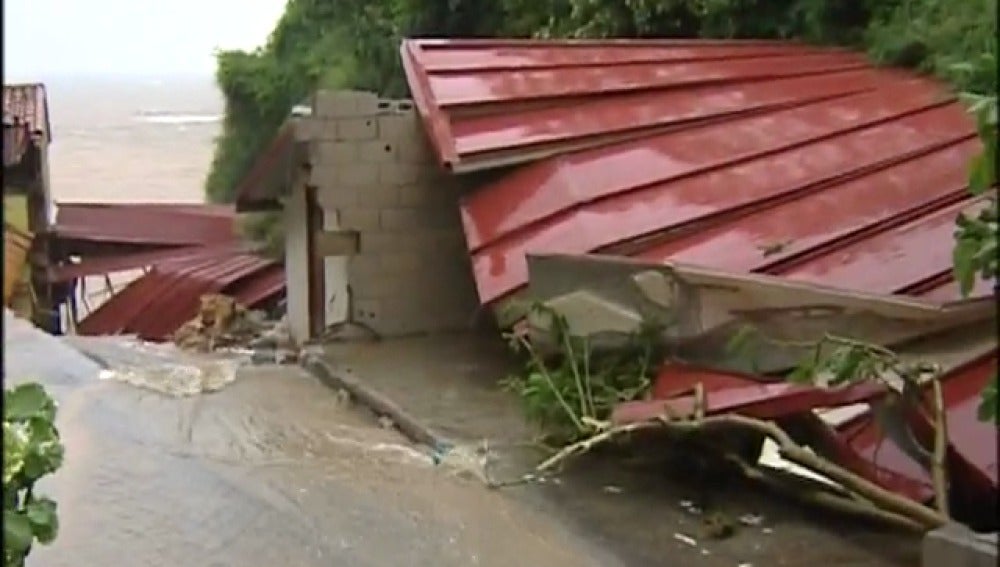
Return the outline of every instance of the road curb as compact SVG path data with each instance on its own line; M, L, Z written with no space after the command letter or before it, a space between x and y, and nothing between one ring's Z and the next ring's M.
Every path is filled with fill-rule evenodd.
M380 392L362 383L356 376L336 369L321 356L313 353L304 353L299 362L301 366L327 386L333 389L346 391L356 400L377 414L391 419L400 432L414 442L426 445L437 451L444 450L454 445L451 441L411 414Z

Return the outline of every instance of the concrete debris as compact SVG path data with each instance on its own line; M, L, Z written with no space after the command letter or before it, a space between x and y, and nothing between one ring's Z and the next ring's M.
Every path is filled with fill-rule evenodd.
M743 514L739 519L740 523L745 526L754 527L761 525L764 519L763 516L752 514Z
M297 361L297 353L290 335L286 319L270 323L263 313L248 310L233 298L222 294L207 294L200 297L198 315L180 327L173 335L173 342L183 350L205 353L233 347L250 347L255 351L254 362L279 364Z

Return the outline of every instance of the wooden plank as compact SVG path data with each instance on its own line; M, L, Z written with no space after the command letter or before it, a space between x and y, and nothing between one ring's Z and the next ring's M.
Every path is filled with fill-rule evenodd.
M359 249L359 233L356 231L324 231L323 230L315 232L315 253L320 258L340 256L350 256L358 253Z

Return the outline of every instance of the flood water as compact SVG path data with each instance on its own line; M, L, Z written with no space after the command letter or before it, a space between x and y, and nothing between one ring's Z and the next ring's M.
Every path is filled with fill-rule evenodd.
M53 546L36 548L29 560L33 567L96 565L189 566L469 565L615 565L545 517L445 467L434 465L425 452L406 443L394 430L386 429L296 367L247 367L220 392L177 398L130 384L98 379L101 366L55 338L44 335L6 314L5 319L5 374L12 382L32 378L45 384L60 402L59 423L67 454L65 465L41 489L58 501L61 531Z

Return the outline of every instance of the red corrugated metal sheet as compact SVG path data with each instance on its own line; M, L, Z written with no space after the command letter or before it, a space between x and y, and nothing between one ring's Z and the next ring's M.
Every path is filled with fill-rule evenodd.
M277 263L246 252L231 252L220 256L217 250L209 250L204 253L163 262L110 298L78 325L78 333L85 335L133 333L146 340L164 340L197 314L200 296L210 293L221 293L235 296L242 304L252 307L279 295L284 289L283 271Z
M195 246L173 246L168 248L134 253L95 257L84 257L77 263L72 263L54 267L51 271L50 279L54 282L64 282L88 276L108 274L123 271L148 267L169 261L202 256L215 252L220 256L231 254L236 252L243 247L239 244L224 245L208 248L199 245Z
M44 84L18 84L3 86L3 158L5 167L19 163L33 140L48 143L51 139L51 130L49 122L47 101Z
M909 456L882 431L869 410L836 429L825 425L811 412L815 409L842 406L865 401L875 402L884 395L884 390L876 384L863 384L830 390L799 386L781 382L768 384L767 379L680 365L668 364L661 371L654 385L653 400L621 404L615 409L613 420L618 424L654 419L663 415L665 406L678 415L689 415L695 407L691 389L698 383L704 387L708 415L731 413L778 421L793 419L802 429L802 418L810 419L812 441L840 464L874 482L915 500L926 501L934 495L929 472ZM941 378L950 443L949 468L956 490L966 498L995 498L997 491L998 459L996 425L978 420L976 415L980 391L996 374L998 353L994 351L948 372ZM915 411L909 418L916 437L926 446L932 446L932 432L927 416Z
M3 88L3 110L5 121L9 118L16 123L27 125L33 134L43 136L51 142L51 132L46 92L45 86L39 82L29 84L5 84Z
M784 44L671 43L593 43L411 41L402 46L411 87L442 161L457 166L488 154L537 158L531 148L552 142L558 155L520 168L462 200L462 215L481 301L489 304L523 287L527 280L526 255L605 252L735 271L765 273L873 293L922 295L945 301L957 298L951 278L951 229L957 211L977 205L965 193L968 160L979 148L974 126L962 105L935 83L895 71L872 68L858 55ZM578 150L579 143L601 147Z
M159 246L200 245L233 241L235 237L234 223L236 210L232 207L214 206L157 204L127 204L59 203L55 224L51 230L57 239L129 244L145 244Z
M407 40L400 49L412 94L442 163L458 172L508 163L520 163L580 146L592 146L620 136L633 137L688 123L715 119L868 90L887 77L868 68L862 56L837 50L808 47L791 43L670 40L633 42L623 41L533 42L445 40Z

